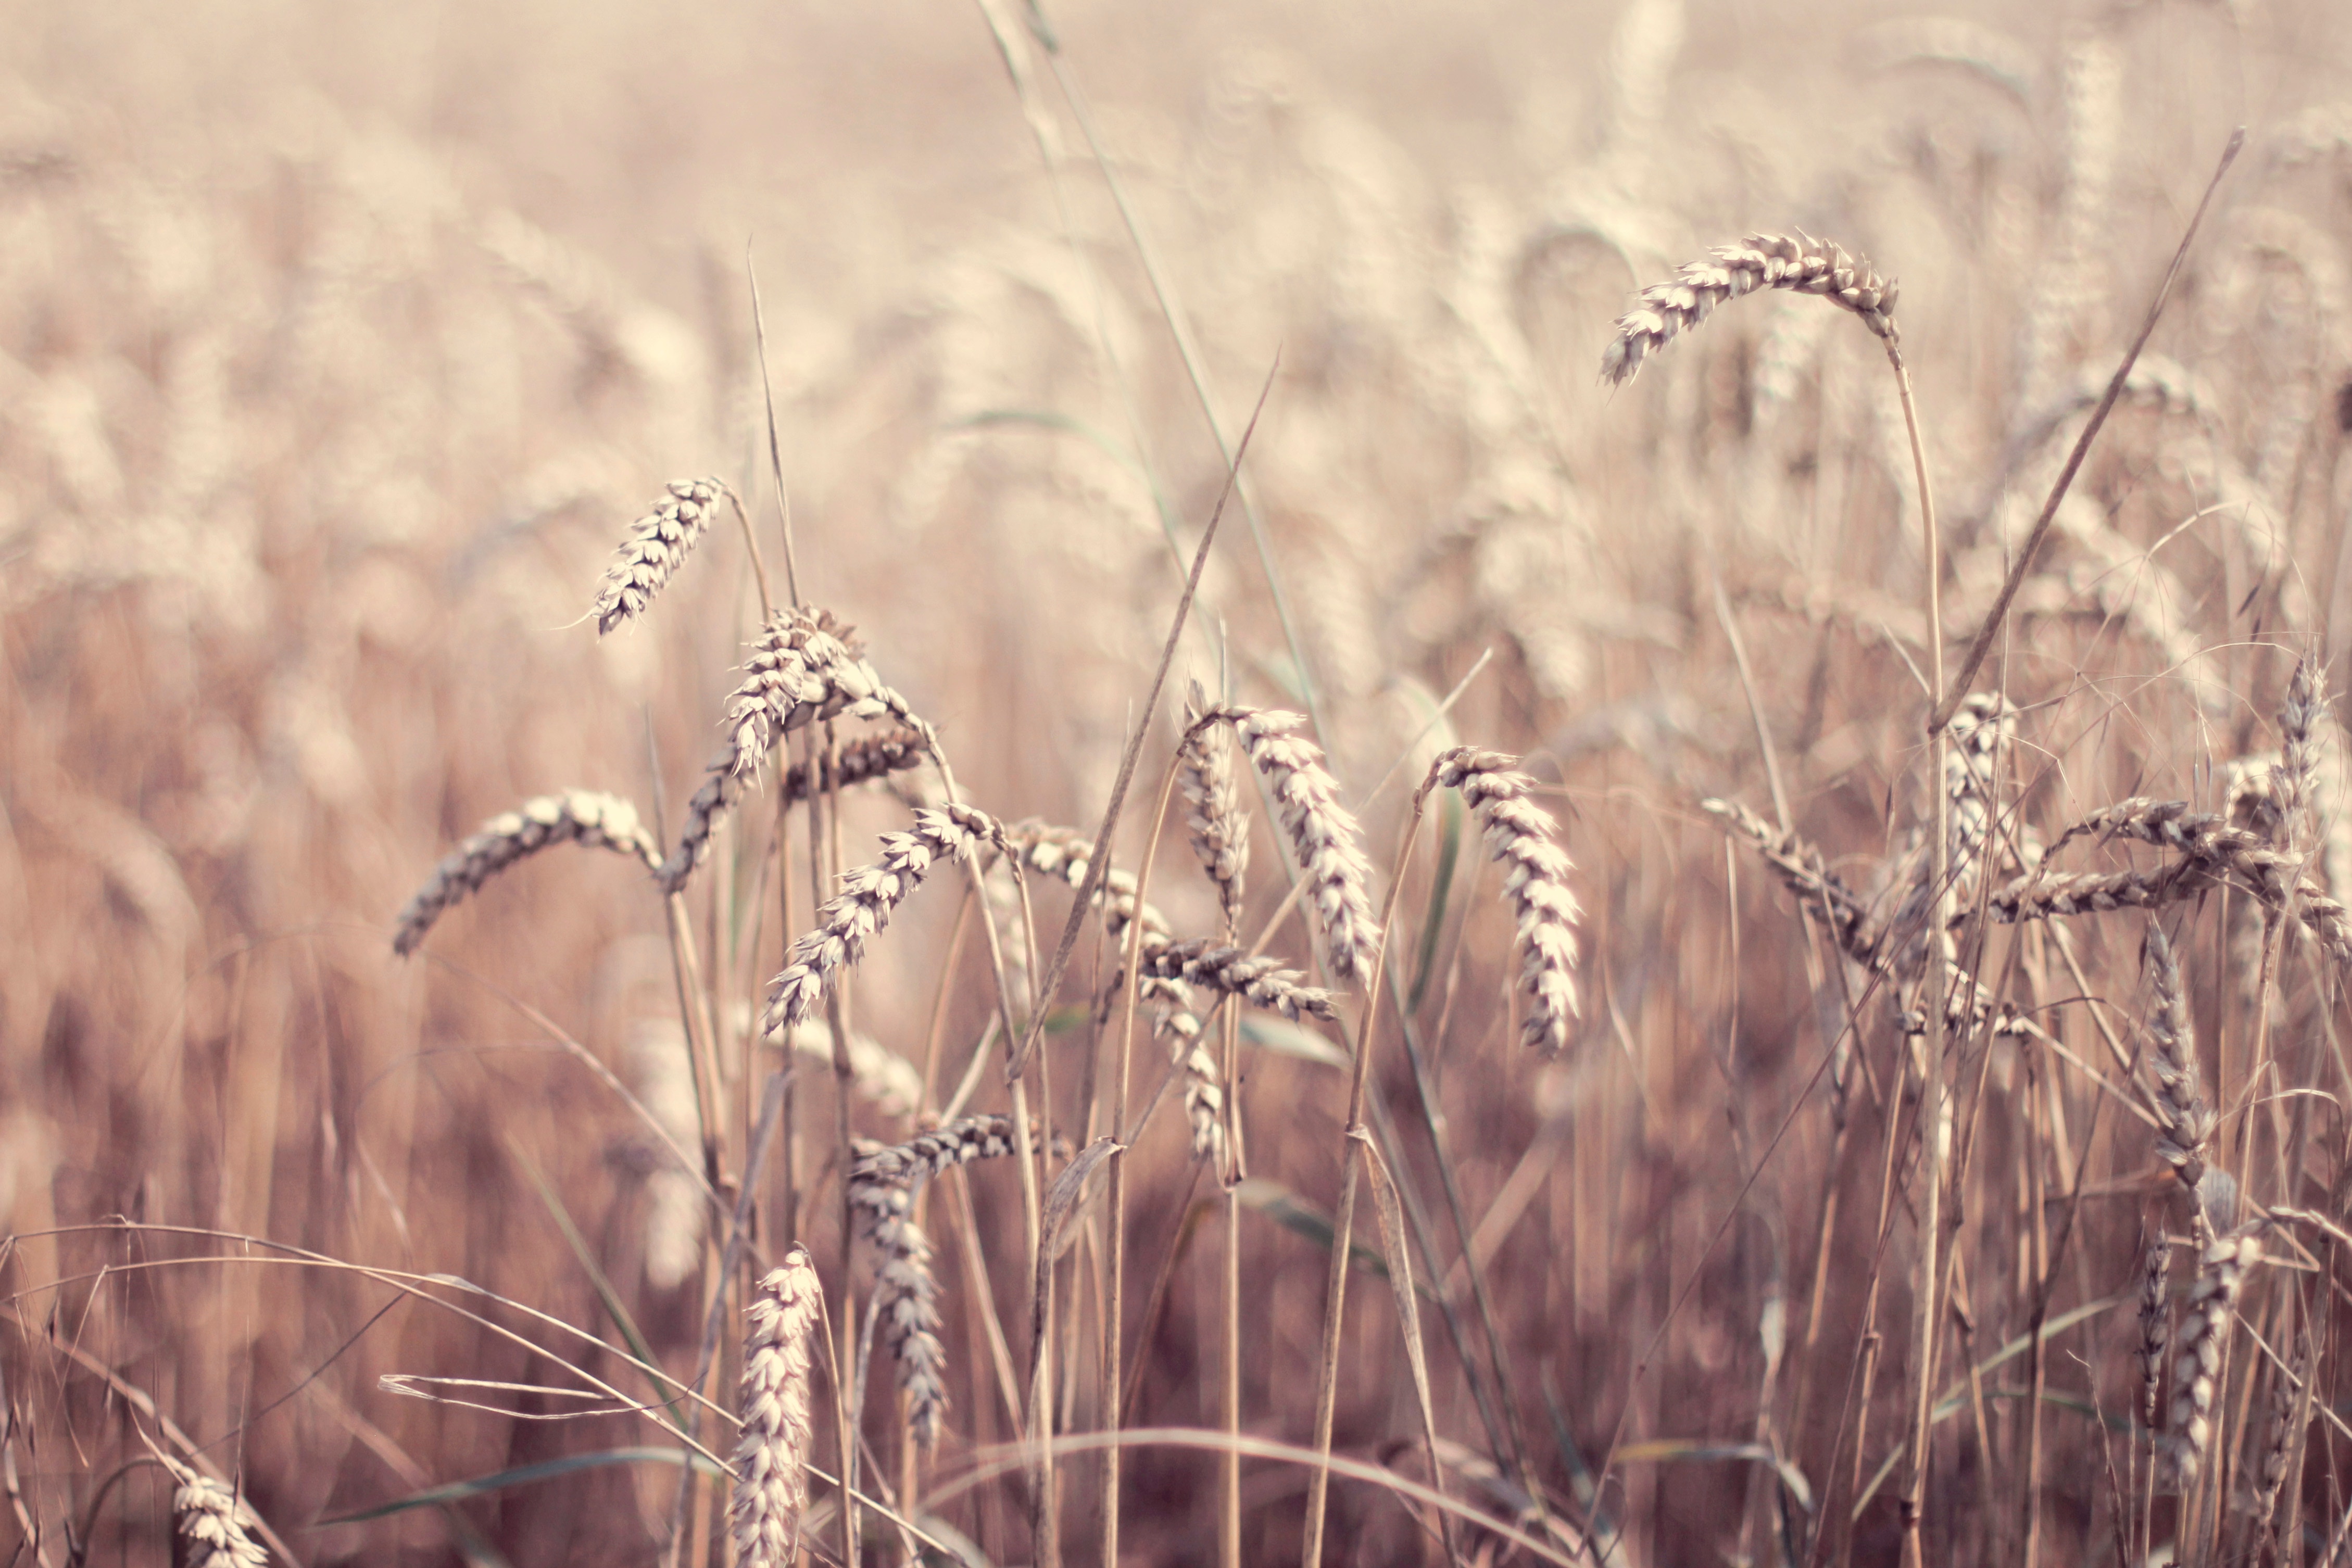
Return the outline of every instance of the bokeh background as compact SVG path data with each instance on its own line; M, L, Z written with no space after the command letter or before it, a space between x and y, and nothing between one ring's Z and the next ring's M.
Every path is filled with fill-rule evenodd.
M2015 776L2037 824L2137 791L2220 805L2231 761L2273 747L2289 665L2340 646L2351 418L2352 12L2324 3L0 6L0 1341L14 1472L43 1561L165 1562L170 1489L152 1467L109 1482L166 1416L308 1562L651 1562L667 1538L675 1468L593 1469L369 1523L310 1528L405 1494L542 1458L653 1440L622 1416L547 1422L397 1397L387 1374L562 1381L548 1358L361 1275L272 1260L238 1236L461 1278L609 1337L547 1193L649 1339L689 1366L700 1333L700 1246L639 1122L550 1034L556 1026L674 1113L677 1009L658 899L615 856L551 853L520 867L436 931L432 956L398 961L392 921L444 851L494 811L567 785L674 816L693 787L758 602L740 538L719 531L640 627L600 641L583 618L610 552L673 478L716 474L745 497L777 554L748 278L754 265L804 590L940 727L972 799L1092 829L1229 443L1273 376L1180 671L1270 704L1309 701L1375 846L1391 843L1404 790L1382 777L1455 738L1529 755L1581 868L1587 1012L1559 1062L1523 1054L1511 1027L1511 926L1465 856L1419 1019L1448 1149L1428 1136L1392 1038L1377 1080L1472 1347L1428 1333L1450 1490L1508 1512L1530 1477L1623 1562L1888 1560L1895 1513L1852 1511L1898 1429L1910 1222L1877 1254L1893 1036L1866 1010L1867 1091L1832 1094L1837 966L1769 876L1696 810L1730 794L1770 813L1752 695L1798 823L1860 883L1921 819L1921 556L1910 460L1878 345L1819 301L1769 295L1731 308L1622 390L1594 368L1635 287L1754 228L1828 235L1903 285L1899 313L1945 516L1948 623L1969 631L2102 378L2135 329L2230 128L2250 132L2154 343L1987 678L2027 707ZM2053 1313L2130 1290L2143 1221L2165 1222L2148 1138L2107 1083L2011 1042L1968 1058L1965 1329L1947 1359L1980 1359L2024 1331L2037 1282L2027 1166L2075 1195ZM2039 1551L2104 1553L2112 1517L2097 1416L2010 1398L1940 1426L1930 1554L2019 1561L2036 1499ZM1262 1208L1244 1229L1252 1345L1245 1425L1303 1441L1326 1255ZM1345 1079L1327 1065L1254 1046L1239 1089L1255 1175L1327 1210L1337 1189ZM1177 1267L1142 1344L1138 1421L1213 1426L1215 1220ZM1343 1362L1339 1447L1422 1477L1386 1292L1360 1274ZM919 1061L955 916L951 893L915 904L874 947L856 1018ZM1198 1562L1213 1539L1213 1464L1144 1450L1129 1466L1128 1552ZM2049 1028L2117 1083L2088 1015L2128 1039L2144 997L2136 914L2078 931L2094 1000L2053 1008ZM1137 1152L1129 1251L1146 1280L1208 1189L1165 1114ZM741 874L697 885L715 984L747 1005L780 946L774 915L740 920ZM959 1387L949 1476L1007 1430L961 1293L973 1276L940 1238ZM2289 951L2273 1026L2295 1084L2338 1089L2323 969ZM2111 1416L2129 1409L2127 1310L2053 1340L2047 1377ZM2197 906L2190 973L2210 1028L2254 1016L2241 911ZM1376 1490L1341 1487L1331 1550L1343 1562L1412 1561L1437 1549ZM1295 1552L1303 1481L1255 1460L1244 1473L1250 1561ZM804 1228L826 1250L830 1082L797 1099ZM1031 1560L1012 1482L940 1506L992 1561ZM2304 1159L2275 1203L2334 1191L2345 1144L2331 1096L2294 1134ZM1886 1270L1875 1410L1857 1461L1851 1374L1875 1257ZM2315 1423L2297 1484L2323 1539L2344 1511L2337 1440ZM1497 1315L1486 1350L1441 1193L1441 1156L1464 1197ZM1186 933L1215 928L1171 832L1151 894ZM989 1006L968 945L941 1015L954 1065ZM1012 1258L1019 1209L1008 1176L972 1178L980 1234ZM848 861L903 813L887 796L848 810ZM2329 1348L2327 1275L2278 1276ZM1262 823L1253 895L1262 920L1280 899L1279 848ZM762 1050L723 1052L737 1111L752 1103ZM1072 1480L1071 1551L1091 1550L1088 1482ZM904 1136L907 1108L860 1103L862 1130ZM1510 1399L1499 1472L1479 1400ZM1399 906L1432 908L1432 840ZM1008 1324L1026 1322L1021 1270L999 1268Z

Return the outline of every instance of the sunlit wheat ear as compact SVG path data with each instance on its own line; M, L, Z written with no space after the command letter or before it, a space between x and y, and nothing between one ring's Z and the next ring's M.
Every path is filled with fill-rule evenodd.
M1295 733L1307 722L1302 715L1275 710L1226 707L1203 716L1231 722L1245 753L1265 780L1276 801L1286 836L1305 877L1324 944L1326 964L1334 980L1360 983L1370 976L1381 938L1368 893L1371 871L1361 844L1361 831L1354 816L1339 802L1338 787L1318 746Z
M2147 940L2147 962L2156 1001L2147 1024L2154 1048L2152 1065L2158 1082L2157 1104L2162 1124L2157 1151L2194 1194L2205 1172L2205 1151L2216 1124L2215 1111L2202 1099L2191 1014L2179 966L2160 925L2151 925Z
M1229 930L1240 915L1248 856L1248 820L1240 804L1234 774L1232 735L1223 724L1195 725L1208 706L1199 683L1192 684L1187 712L1187 733L1180 758L1180 785L1188 807L1187 823L1194 853L1217 891Z
M1422 793L1441 787L1457 789L1477 816L1490 858L1503 870L1503 893L1516 913L1521 954L1520 984L1526 1009L1521 1027L1522 1042L1555 1056L1565 1049L1580 1006L1575 975L1580 953L1575 926L1581 911L1566 881L1574 865L1557 841L1558 824L1531 799L1535 780L1516 769L1517 759L1496 753L1457 747L1434 759Z
M807 1249L795 1243L764 1279L746 1312L751 1323L744 1344L740 1404L740 1437L734 1458L738 1479L730 1511L734 1568L789 1568L797 1549L800 1521L807 1504L806 1467L813 1444L810 1333L818 1321L823 1300L818 1278Z
M723 742L707 767L705 780L688 803L677 842L659 870L666 889L677 892L708 855L713 829L756 776L770 751L790 734L812 724L842 717L896 719L926 757L934 750L932 731L900 694L885 685L855 642L850 629L836 622L830 611L791 610L777 612L755 641L722 722ZM887 750L861 755L857 765L869 779L905 756L904 742L886 737ZM853 783L845 751L839 780Z
M898 1385L908 1399L908 1431L924 1446L934 1444L950 1401L945 1378L946 1353L940 1336L939 1291L928 1239L910 1217L914 1193L926 1181L958 1165L1013 1154L1016 1145L1010 1117L982 1116L963 1119L895 1146L868 1150L849 1171L848 1196L859 1231L877 1251L877 1312L884 1342L896 1364Z
M593 609L602 636L641 613L692 551L722 499L732 498L725 484L714 477L670 483L667 493L652 510L635 523L608 570Z
M1303 1015L1330 1021L1338 1019L1337 1006L1329 991L1306 985L1298 972L1281 967L1277 960L1265 956L1253 956L1240 948L1217 945L1203 938L1145 946L1140 966L1146 977L1166 980L1180 980L1243 999L1297 1021Z
M1717 305L1765 287L1820 296L1856 315L1879 337L1893 342L1898 336L1893 314L1898 286L1837 246L1798 233L1787 235L1754 235L1741 244L1716 247L1706 259L1685 265L1674 278L1643 289L1635 308L1618 319L1616 334L1602 355L1601 376L1612 383L1623 383L1637 372L1644 359L1663 349L1680 333L1701 324Z
M257 1518L232 1489L164 1455L158 1456L176 1483L173 1498L175 1529L186 1542L184 1559L187 1568L260 1568L268 1562L266 1551L248 1533L258 1526Z
M1003 831L991 817L972 808L958 806L918 811L912 829L882 835L882 855L874 862L845 875L841 892L820 910L816 927L793 942L784 968L771 984L761 1030L786 1035L814 1013L839 973L857 961L867 938L887 925L896 906L918 887L937 862L968 858L985 843L1004 844Z
M810 798L812 774L818 792L836 785L845 789L919 767L932 756L932 741L927 734L914 730L902 730L844 745L829 768L821 757L814 765L794 764L785 773L782 786L784 800L793 804ZM736 770L740 754L731 743L716 756L707 768L705 779L688 803L677 842L658 870L666 891L677 891L708 855L716 824L751 784L751 774Z
M569 789L562 794L537 798L491 820L446 856L400 914L394 946L401 956L412 953L442 914L521 859L556 843L575 842L632 855L653 871L662 862L659 846L628 801L608 794Z
M2168 1452L2173 1472L2184 1489L2196 1479L2212 1442L2211 1407L2228 1329L2248 1273L2263 1258L2257 1220L2219 1238L2205 1249L2179 1335L2174 1371Z
M2142 1376L2141 1417L2143 1423L2153 1432L2160 1409L2165 1361L2170 1340L2170 1308L2168 1284L2171 1251L2169 1243L2159 1224L2144 1254L2142 1285L2137 1312L2138 1344L2136 1354Z

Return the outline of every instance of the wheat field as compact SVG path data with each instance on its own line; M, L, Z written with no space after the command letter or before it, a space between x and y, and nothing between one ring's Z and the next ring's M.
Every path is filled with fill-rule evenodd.
M2352 14L2321 0L1885 5L1717 0L1394 5L940 5L66 6L0 5L0 1523L8 1563L2334 1563L2351 1555L2352 829L2338 609L2352 592Z

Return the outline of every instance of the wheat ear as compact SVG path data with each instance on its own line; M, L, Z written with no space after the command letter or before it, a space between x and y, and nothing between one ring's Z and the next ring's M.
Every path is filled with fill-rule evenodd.
M2187 802L2135 798L2107 807L2069 828L2057 842L2085 834L2136 839L2176 850L2205 871L2234 877L2252 890L2275 914L2293 908L2314 937L2338 965L2352 967L2352 911L2301 876L2301 858L2273 849L2259 832L2232 826L2222 817L2193 811Z
M934 1444L950 1401L945 1380L946 1353L940 1336L939 1290L927 1238L912 1218L913 1192L925 1182L956 1166L1013 1153L1017 1142L1011 1117L982 1116L963 1119L895 1146L866 1149L849 1172L848 1198L861 1231L878 1254L876 1307L885 1343L897 1365L898 1385L907 1396L908 1430L924 1446Z
M630 802L610 794L574 789L530 800L519 808L493 818L445 858L400 914L394 943L395 954L411 955L440 915L515 862L555 843L575 842L632 855L654 871L661 862L660 848Z
M971 807L954 806L918 810L912 829L881 835L882 854L876 862L844 875L842 890L819 911L817 925L794 942L782 970L771 984L761 1026L763 1032L786 1035L814 1012L840 971L858 961L866 940L887 925L896 906L919 885L933 865L943 860L966 860L984 842L1003 843L1003 831L992 818Z
M1233 759L1233 737L1224 726L1196 722L1209 707L1199 682L1192 685L1185 736L1179 760L1180 786L1188 806L1187 821L1192 848L1203 870L1218 892L1222 910L1229 927L1239 922L1248 857L1248 819L1240 806Z
M2284 1485L2296 1438L2297 1416L2302 1412L2301 1393L2313 1367L2312 1350L2307 1343L2300 1348L2293 1364L2282 1364L2273 1369L2271 1389L2271 1427L2263 1453L2254 1500L2255 1521L2265 1542L2275 1542L2277 1505Z
M2140 1411L2143 1423L2153 1432L2160 1410L2165 1360L2170 1341L2168 1283L2171 1250L2160 1224L2144 1253L2142 1284L2137 1313L2138 1344L2136 1355L2142 1375Z
M1828 868L1820 848L1792 832L1782 833L1741 802L1717 799L1702 800L1699 808L1715 817L1727 831L1750 844L1778 873L1806 914L1827 921L1840 949L1856 961L1866 965L1875 962L1866 927L1869 913L1868 901Z
M1858 316L1876 336L1892 342L1899 336L1892 315L1898 286L1837 246L1800 233L1789 235L1753 235L1740 244L1717 247L1704 259L1685 265L1674 278L1643 289L1635 308L1618 319L1616 334L1602 354L1601 377L1612 383L1623 383L1637 372L1645 358L1662 350L1680 333L1701 324L1717 305L1766 287L1819 296Z
M813 1447L811 1332L820 1319L822 1291L809 1250L796 1242L761 1283L757 1296L745 1312L751 1322L744 1346L739 1415L742 1432L734 1458L738 1479L730 1511L734 1568L789 1568L797 1552L800 1522L807 1503L806 1469Z
M2201 1096L2192 1019L2179 966L2160 925L2151 925L2147 938L2147 961L2157 1002L2147 1023L2154 1046L2153 1068L2158 1083L2157 1104L2163 1125L2157 1151L2195 1197L2205 1172L2205 1150L2216 1124L2216 1113Z
M1204 939L1144 945L1139 963L1143 976L1156 980L1180 980L1247 1001L1297 1021L1303 1015L1332 1022L1338 1019L1338 1009L1329 991L1306 985L1298 972L1281 967L1277 960Z
M694 549L721 499L732 500L731 491L717 477L672 482L657 505L635 523L607 571L593 609L602 636L641 613Z
M187 1542L184 1559L187 1568L262 1568L268 1561L267 1552L250 1535L259 1521L234 1490L160 1452L157 1456L175 1481L173 1502L176 1531Z
M1520 1030L1524 1043L1555 1056L1566 1049L1580 1005L1575 971L1580 955L1575 925L1581 911L1566 880L1573 863L1556 841L1558 828L1552 817L1531 800L1534 780L1517 769L1517 758L1460 747L1435 758L1420 795L1440 786L1457 789L1477 815L1490 858L1504 871L1503 892L1516 912L1521 956L1520 987L1527 1009Z
M1331 977L1346 984L1367 978L1380 945L1379 925L1370 904L1370 867L1361 845L1361 831L1354 816L1339 803L1337 785L1318 746L1295 733L1307 723L1304 716L1277 710L1229 707L1211 710L1195 722L1194 728L1219 721L1231 723L1245 754L1267 782L1294 855L1305 877L1324 944L1325 961Z
M753 644L722 722L723 742L707 767L705 779L688 805L678 841L659 871L667 891L677 892L707 856L715 826L748 787L770 751L789 734L812 724L841 717L896 719L928 755L935 750L933 734L903 696L883 683L849 632L829 612L796 609L776 612ZM861 759L869 767L904 754L893 748Z
M2174 1471L2184 1489L2197 1478L2212 1440L2211 1407L2227 1332L2247 1274L2263 1258L2257 1220L2215 1239L2203 1251L2199 1277L2190 1292L2174 1366L2169 1455Z
M2307 654L2299 659L2291 675L2281 710L2282 755L2277 778L2279 806L2284 821L2285 846L2299 851L2313 841L2305 820L2310 805L2313 784L2319 767L2320 721L2326 708L2326 668Z

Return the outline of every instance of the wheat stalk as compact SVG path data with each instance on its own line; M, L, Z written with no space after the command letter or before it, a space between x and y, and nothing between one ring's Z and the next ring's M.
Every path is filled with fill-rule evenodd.
M912 1218L913 1193L924 1183L958 1165L1014 1153L1016 1138L1012 1118L995 1115L966 1118L894 1146L866 1146L848 1176L848 1199L861 1233L879 1254L874 1309L898 1370L898 1383L908 1399L908 1430L921 1446L934 1444L950 1401L945 1380L946 1353L940 1336L939 1290L928 1239Z
M1530 799L1535 780L1517 770L1517 758L1458 747L1434 758L1420 794L1440 787L1456 789L1477 815L1490 858L1504 871L1503 894L1515 909L1521 956L1520 988L1527 1009L1521 1025L1522 1042L1551 1056L1565 1051L1580 1007L1576 974L1579 953L1576 927L1580 910L1566 879L1574 865L1556 841L1558 824Z
M1217 722L1228 722L1273 794L1286 835L1308 885L1308 896L1318 916L1328 969L1332 978L1349 984L1364 980L1380 946L1380 931L1369 899L1370 868L1362 848L1360 829L1354 816L1339 801L1338 787L1318 746L1295 733L1307 722L1303 716L1277 710L1228 707L1210 710L1195 721L1195 727Z
M844 875L841 892L819 911L816 926L795 941L786 956L785 967L771 984L761 1024L763 1032L787 1034L812 1015L840 972L858 960L866 938L887 926L896 906L918 887L936 862L971 858L983 842L1003 843L1003 829L991 818L972 807L954 806L917 811L912 829L881 835L882 854L873 862Z
M2174 1366L2169 1456L2176 1475L2184 1490L2197 1478L2212 1440L2211 1406L2227 1330L2247 1275L2263 1256L2257 1220L2213 1240L2201 1254L2200 1275L2190 1292Z
M667 494L632 527L607 571L593 609L602 636L641 613L694 549L722 497L732 502L732 493L716 477L670 482Z
M173 1497L176 1531L186 1541L185 1568L262 1568L268 1561L267 1553L248 1532L258 1528L258 1521L236 1490L159 1451L156 1455L176 1483Z
M574 842L635 856L650 870L659 869L660 847L629 802L613 795L572 789L561 794L536 798L489 821L444 859L399 915L394 945L396 955L411 955L441 915L521 859L557 843Z
M1602 355L1601 376L1620 385L1636 374L1645 358L1661 350L1679 334L1700 325L1717 305L1766 287L1819 296L1856 315L1874 334L1891 343L1899 338L1892 314L1898 287L1837 246L1798 232L1790 235L1751 235L1741 244L1715 247L1706 258L1685 265L1674 278L1643 289L1636 308L1617 320L1616 334Z
M757 1297L745 1311L751 1325L744 1344L739 1413L742 1431L734 1457L737 1482L730 1511L734 1568L789 1568L797 1552L800 1522L807 1504L806 1469L813 1447L811 1332L818 1323L823 1303L820 1282L808 1249L796 1242L760 1284Z

